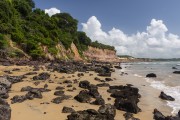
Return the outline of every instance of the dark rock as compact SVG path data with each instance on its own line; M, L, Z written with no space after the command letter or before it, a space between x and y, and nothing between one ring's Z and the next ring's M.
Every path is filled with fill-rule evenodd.
M56 90L63 90L65 88L63 87L60 86L56 87Z
M159 97L164 100L174 101L176 100L172 97L168 95L167 95L163 92L162 91Z
M172 69L178 69L176 67L172 67Z
M107 98L108 101L112 100L110 99L112 98Z
M112 105L110 104L106 104L101 106L100 107L98 111L100 114L107 115L108 118L110 119L114 119L114 118L116 114L116 108Z
M90 82L86 80L82 81L80 81L79 86L79 87L83 88L88 89L90 85Z
M34 75L38 73L36 72L29 72L24 75Z
M150 73L145 76L147 77L157 77L156 74L152 73Z
M11 109L8 103L2 99L0 97L0 120L10 120L11 118Z
M62 97L58 97L54 98L51 102L52 102L56 104L63 103L61 102L65 99Z
M95 98L101 97L100 96L100 95L98 91L98 87L95 85L91 84L88 89L89 91L89 95L90 95Z
M107 87L111 86L107 83L100 83L102 84L97 84L98 87Z
M65 80L63 83L69 84L73 82L70 80Z
M96 100L90 104L99 105L104 105L105 103L104 99L101 97L97 98L96 99Z
M91 96L90 96L88 91L86 90L81 90L83 91L79 91L81 92L73 98L79 102L84 103L89 103L91 99Z
M33 79L34 80L46 80L50 78L50 74L46 72L42 72L44 73L40 73L38 76L34 76Z
M38 81L33 83L35 84L33 85L37 86L41 83Z
M100 78L96 77L95 76L94 80L98 81L102 80Z
M12 71L20 71L20 69L19 68L16 68L12 69Z
M125 120L139 120L141 119L135 118L134 118L132 113L128 113L128 112L122 115L125 117Z
M1 85L7 89L7 90L11 88L12 84L6 77L0 77L0 85Z
M129 97L128 99L118 98L115 99L115 104L114 105L117 109L122 110L128 112L135 113L136 114L142 110L137 106L137 99L133 97Z
M156 109L154 109L154 113L153 111L154 117L152 117L156 120L165 120L165 116L160 112Z
M12 98L11 99L11 104L17 103L21 103L25 101L26 100L27 100L26 96L21 96L17 95Z
M172 73L176 74L180 74L180 71L175 71Z
M51 102L52 102L56 104L62 103L63 100L66 100L72 97L73 96L66 95L62 95L64 96L54 98Z
M122 67L118 66L113 66L117 69L122 69Z
M67 85L67 87L72 87L71 83L70 85Z
M81 111L73 112L69 115L67 116L68 118L68 120L114 120L115 112L116 111L114 107L113 109L113 106L107 105L103 105L105 106L101 106L98 111L97 111L93 109L89 109Z
M21 92L28 91L32 90L33 88L30 86L26 86L28 87L23 87L21 90Z
M8 74L12 74L13 73L9 70L5 70L4 72Z
M22 79L26 76L6 76L8 81L12 82L10 83L16 83L24 81Z
M8 92L8 91L5 87L5 86L0 85L0 98L7 99L9 97Z
M73 80L75 85L77 83L80 82L76 79Z
M30 100L34 98L37 98L42 99L43 96L42 95L40 90L38 89L33 89L31 90L25 95L27 99L31 99Z
M107 77L111 77L111 73L99 73L98 75L100 76Z
M77 76L80 77L85 75L82 73L78 73Z
M105 81L114 81L110 78L105 78Z
M63 107L62 112L63 113L70 113L75 112L75 110L69 107Z
M44 89L48 88L48 85L46 83L44 86Z
M64 95L64 91L56 91L55 90L54 95L59 96L63 96Z
M155 108L153 113L154 115L154 119L157 120L180 120L180 117L178 116L164 116L161 112L156 109Z

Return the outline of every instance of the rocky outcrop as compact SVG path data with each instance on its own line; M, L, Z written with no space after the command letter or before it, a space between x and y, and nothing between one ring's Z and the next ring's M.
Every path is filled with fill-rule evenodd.
M114 61L118 61L118 59L116 55L116 51L106 49L102 49L96 48L89 46L87 51L84 52L84 55L87 59L92 60L103 61L107 62L108 61L113 62Z

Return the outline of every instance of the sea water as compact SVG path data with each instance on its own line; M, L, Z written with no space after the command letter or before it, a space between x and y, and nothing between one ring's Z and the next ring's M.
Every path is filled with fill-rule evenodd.
M175 101L167 101L167 105L173 109L172 114L176 114L180 109L180 74L175 74L172 72L180 70L180 61L178 62L144 62L128 63L124 63L120 65L124 68L125 68L125 71L132 74L136 77L142 78L143 79L147 82L151 84L150 85L152 88L160 90L164 92L168 95L173 96L171 97L175 98ZM155 73L157 76L157 78L146 78L146 75L149 73ZM178 68L176 69L172 69L172 67Z

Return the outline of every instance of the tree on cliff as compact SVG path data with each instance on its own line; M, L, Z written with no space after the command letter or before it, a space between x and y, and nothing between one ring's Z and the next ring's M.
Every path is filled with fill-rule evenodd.
M71 16L70 14L66 13L59 13L52 16L51 17L47 14L45 14L45 11L37 8L35 8L35 4L33 0L1 0L0 3L0 32L2 36L5 35L10 35L12 40L24 51L35 59L39 58L43 58L45 56L43 52L42 46L47 46L48 50L48 52L52 54L52 55L56 55L57 53L56 45L60 43L62 43L66 49L70 48L72 42L74 42L80 52L82 53L82 51L87 50L88 46L91 45L95 47L103 48L112 49L112 48L108 46L104 46L103 44L95 43L91 42L91 39L83 32L81 32L77 31L77 29L78 21ZM0 42L5 45L7 41L3 39L4 40ZM0 49L2 49L5 47L1 47Z

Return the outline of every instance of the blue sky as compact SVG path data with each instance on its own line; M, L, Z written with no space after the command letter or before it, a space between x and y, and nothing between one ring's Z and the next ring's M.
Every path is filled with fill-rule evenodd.
M168 26L169 30L176 34L180 35L180 13L179 15L180 7L180 0L34 0L36 4L36 7L43 9L48 9L54 7L55 7L61 10L61 12L68 12L74 17L79 20L79 23L86 22L88 18L92 16L96 16L101 22L103 25L103 29L107 31L111 29L113 27L120 28L124 31L129 34L131 34L135 32L145 30L147 25L149 24L152 18L159 19L163 20L166 25ZM80 24L79 27L81 28Z
M131 55L137 57L165 58L180 58L180 13L179 15L180 7L180 0L110 0L48 0L34 0L37 8L46 9L55 8L60 10L60 12L67 12L71 14L74 18L78 19L79 23L78 27L88 35L93 41L97 40L102 43L115 46L118 54L125 55L123 54Z

